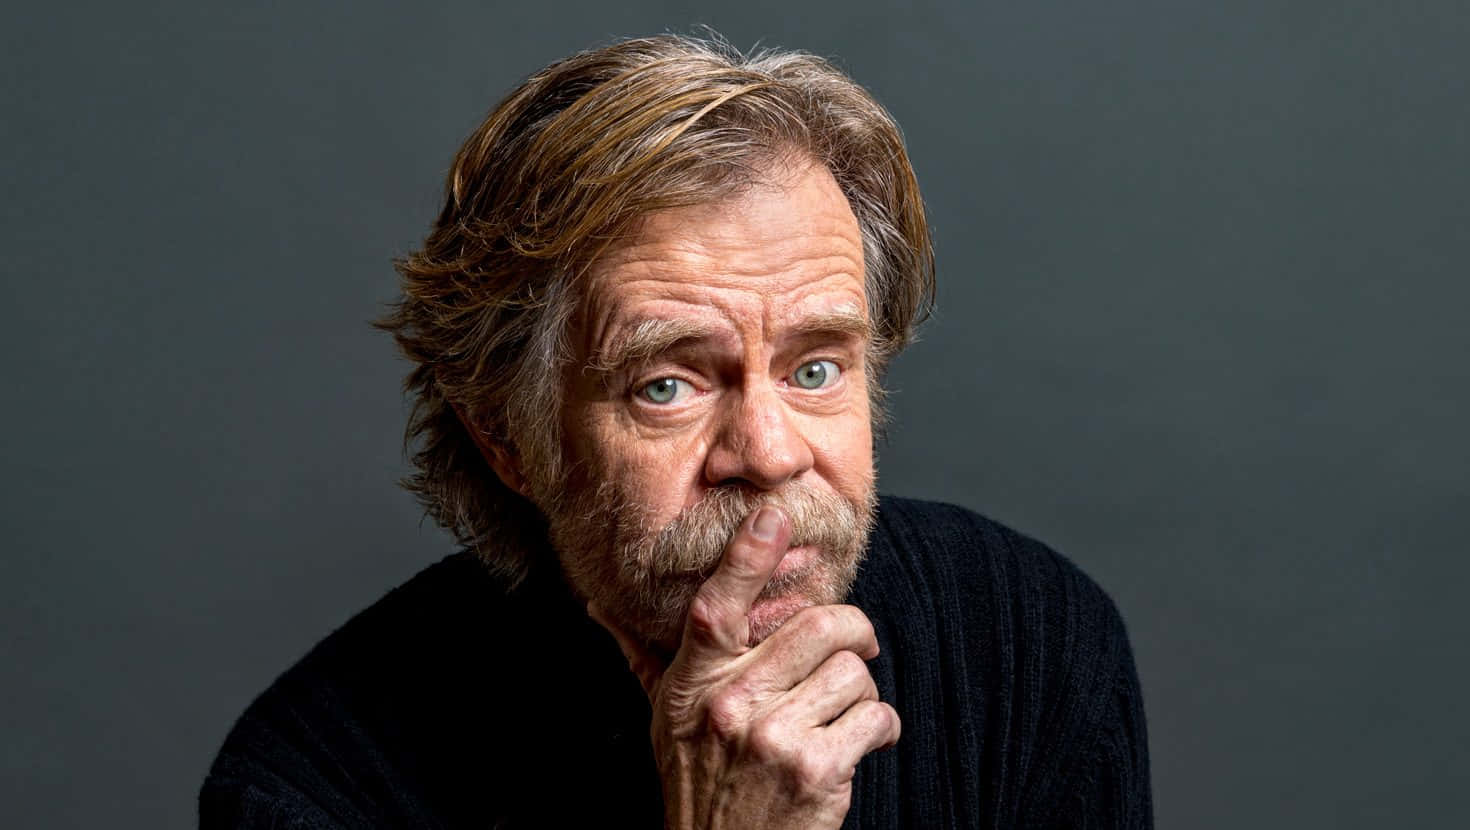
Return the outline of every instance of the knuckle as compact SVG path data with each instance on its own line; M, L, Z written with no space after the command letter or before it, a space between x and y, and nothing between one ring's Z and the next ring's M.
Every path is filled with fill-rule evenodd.
M875 633L871 622L865 613L852 605L830 605L826 606L813 606L802 610L794 620L800 622L802 634L807 637L828 641L837 640L859 642L875 641Z
M781 722L768 718L751 725L748 740L748 746L755 759L763 763L769 763L777 760L786 754L788 744L786 732Z
M716 737L725 740L732 740L738 737L744 729L746 716L745 703L737 691L730 689L723 689L710 696L707 706L707 721L709 729Z
M870 724L885 724L889 717L889 707L886 703L876 700L860 701L860 711L864 720Z
M859 638L865 640L872 640L876 638L876 634L870 619L863 611L855 606L845 605L839 607L843 610L848 625Z
M867 735L881 733L886 727L889 715L885 710L886 705L876 700L861 700L851 706L848 711L847 716L852 720L854 735Z
M802 750L798 756L794 770L796 784L801 792L824 792L838 787L846 777L837 760L828 753L814 748Z
M828 640L837 634L841 626L840 613L831 606L811 606L797 613L800 618L801 630L804 636L818 640Z
M724 614L722 604L706 591L699 591L691 602L687 616L687 625L693 633L707 638L715 636L723 629Z
M885 731L892 722L895 716L890 706L880 701L865 701L865 718L875 731Z
M868 727L874 735L883 737L889 741L896 741L901 731L901 721L895 709L889 704L879 701L870 701L864 714L865 719Z
M858 654L850 650L842 650L833 654L829 659L834 661L834 669L840 681L849 682L856 682L864 680L871 683L871 675L865 662Z

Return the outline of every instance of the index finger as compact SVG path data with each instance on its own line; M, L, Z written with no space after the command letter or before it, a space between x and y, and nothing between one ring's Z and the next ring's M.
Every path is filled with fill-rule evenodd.
M761 507L745 520L730 541L715 572L702 584L691 603L685 627L683 651L689 652L689 658L737 656L746 651L749 637L748 612L784 556L790 536L789 522L781 509L769 504Z

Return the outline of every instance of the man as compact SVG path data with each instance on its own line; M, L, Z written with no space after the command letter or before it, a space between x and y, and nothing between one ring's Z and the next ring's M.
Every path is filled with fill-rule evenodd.
M423 249L399 263L405 295L383 323L415 365L406 384L418 397L408 436L419 444L409 486L468 549L428 569L334 633L251 705L227 740L201 792L201 823L221 826L1150 827L1146 736L1136 675L1121 618L1105 594L1066 560L1040 544L961 508L874 496L873 425L881 421L881 375L932 297L932 264L921 200L895 124L866 93L821 59L786 52L745 57L720 44L667 36L629 41L553 64L509 96L464 144L449 175L446 204Z

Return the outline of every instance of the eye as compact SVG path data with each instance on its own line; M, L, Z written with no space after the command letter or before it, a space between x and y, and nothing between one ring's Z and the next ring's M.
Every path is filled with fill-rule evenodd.
M792 377L797 386L806 389L818 389L836 381L841 373L841 369L831 360L817 360L805 364L796 370Z
M638 390L637 394L647 401L657 404L667 404L687 393L691 386L687 382L673 377L664 377L647 384Z

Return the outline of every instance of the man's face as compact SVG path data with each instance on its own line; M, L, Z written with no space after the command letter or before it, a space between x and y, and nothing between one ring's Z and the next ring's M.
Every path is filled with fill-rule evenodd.
M819 165L773 168L766 182L733 199L650 214L633 237L595 262L574 342L578 357L566 379L568 393L562 421L568 480L535 484L549 510L552 539L572 586L614 622L666 649L676 648L688 604L743 517L761 502L779 503L792 519L792 546L750 614L752 642L765 638L803 606L840 602L850 586L872 521L874 478L866 351L869 336L861 231L831 173Z

